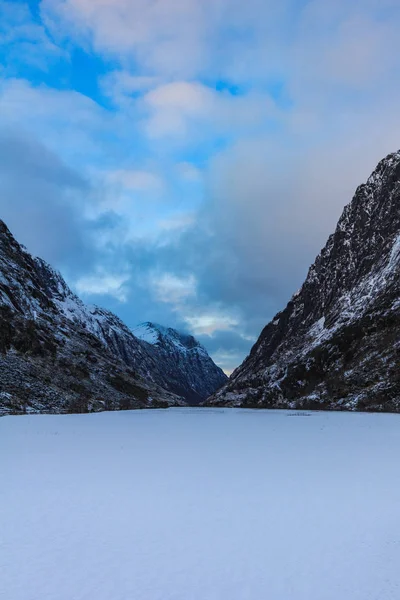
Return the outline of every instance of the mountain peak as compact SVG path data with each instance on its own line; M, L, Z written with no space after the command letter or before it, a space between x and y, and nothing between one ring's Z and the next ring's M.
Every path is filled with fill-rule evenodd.
M164 326L153 322L145 322L140 324L132 330L135 336L142 340L154 345L162 343L162 341L169 341L177 346L178 349L187 350L197 349L206 353L205 349L192 335L181 332L173 328Z
M5 222L0 219L0 233L2 234L6 234L11 235L11 234L7 226L6 226Z
M150 346L150 350L156 353L159 361L165 365L166 372L170 374L170 384L175 392L184 395L190 404L200 404L209 394L208 389L219 389L226 381L228 376L214 363L204 347L191 335L182 333L172 328L168 328L153 322L146 322L139 325L131 331L140 340ZM186 372L186 384L182 374ZM175 364L175 375L171 376Z
M148 322L143 322L138 325L132 329L133 334L139 339L148 343L154 345L158 343L161 331L161 327L154 323Z

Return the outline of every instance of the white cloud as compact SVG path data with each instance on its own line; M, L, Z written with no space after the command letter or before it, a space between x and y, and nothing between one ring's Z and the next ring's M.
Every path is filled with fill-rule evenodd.
M92 295L108 295L116 299L122 303L126 303L128 298L129 289L128 284L130 277L128 274L122 274L120 275L109 273L100 270L95 274L82 277L76 281L74 286L77 292L83 296Z
M172 273L165 273L159 274L155 273L150 276L149 281L150 286L157 301L173 305L174 309L178 310L182 303L195 296L197 286L195 277L191 275L185 278L179 277Z
M85 128L90 128L94 124L98 126L101 118L105 113L92 99L74 91L60 91L43 85L35 86L23 79L2 79L0 90L1 108L1 116L15 122L23 120L26 125L29 119L34 121L39 118L50 121L56 118L64 123L68 121L73 125L78 125Z
M184 322L189 330L195 335L211 335L217 331L231 331L239 325L239 319L225 308L216 306L212 306L205 309L199 304L197 280L193 274L186 277L179 277L173 273L153 273L147 281L157 301L163 303L171 305L172 310L178 314L180 319Z
M160 219L158 222L158 227L161 231L166 232L170 232L174 234L181 231L186 230L195 225L196 219L196 213L183 213L181 212L177 214L168 218Z
M155 138L167 135L183 135L187 133L188 123L189 119L196 119L200 120L204 119L214 111L214 94L210 89L199 83L189 83L184 81L166 84L148 92L144 98L144 102L150 114L146 127L148 135Z
M225 76L236 81L264 78L268 69L276 69L282 62L281 56L289 40L284 26L298 14L298 0L247 0L164 0L152 2L148 0L103 0L96 2L92 0L41 0L42 15L51 31L60 36L68 35L108 56L117 57L124 66L135 66L145 75L155 75L174 80Z
M311 79L318 76L325 82L331 78L351 86L368 83L390 70L397 61L396 43L399 20L399 5L397 0L367 0L350 2L346 0L313 0L302 4L295 0L247 0L165 0L153 2L146 0L42 0L41 9L46 23L55 35L68 35L83 43L91 44L96 50L108 56L116 56L124 67L135 68L135 76L120 74L116 76L115 88L123 88L130 93L148 87L153 77L168 81L212 79L223 79L247 85L288 77Z
M101 156L106 140L101 137L112 131L116 133L119 129L118 117L106 111L90 98L75 91L58 90L42 85L36 86L23 79L12 78L0 80L0 126L22 130L34 135L50 148L70 163L75 165L81 169L85 168ZM108 154L112 149L108 144Z
M186 76L202 68L207 47L207 38L218 21L221 10L221 2L217 0L167 0L160 2L150 2L146 0L103 0L97 3L90 0L42 0L42 12L47 23L54 31L67 30L82 40L90 40L97 50L113 54L133 55L148 71L172 73L177 76Z
M111 171L107 174L106 178L110 184L119 186L131 191L157 191L161 192L164 188L164 182L160 176L150 171L129 169L120 169Z
M194 335L211 335L217 331L229 331L238 326L239 322L238 319L228 314L225 308L221 310L213 310L209 311L205 310L201 310L196 314L187 314L182 317Z
M219 92L199 82L176 81L172 83L165 84L150 91L142 99L148 115L145 127L147 134L152 138L160 138L165 136L182 137L193 139L207 135L215 136L219 133L224 133L234 137L246 131L257 129L267 117L277 116L277 110L267 93L263 95L252 93L242 96L238 96L225 92Z

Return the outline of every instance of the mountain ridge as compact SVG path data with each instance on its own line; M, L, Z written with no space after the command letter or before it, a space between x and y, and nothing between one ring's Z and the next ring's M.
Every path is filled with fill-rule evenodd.
M358 187L352 200L344 209L335 230L311 266L301 288L263 330L247 358L232 374L226 385L206 402L210 405L269 407L380 410L400 411L400 385L397 374L399 368L400 310L400 287L399 283L400 263L400 150L381 160L366 182Z
M32 257L26 249L16 241L4 222L0 220L0 413L15 412L82 412L108 409L156 407L185 404L190 401L200 402L226 378L205 352L201 361L183 361L175 349L174 356L168 355L168 348L155 348L135 337L131 330L114 313L96 306L88 306L69 288L61 274L41 259ZM209 381L204 389L199 386L199 378L209 375ZM198 368L200 374L190 372Z

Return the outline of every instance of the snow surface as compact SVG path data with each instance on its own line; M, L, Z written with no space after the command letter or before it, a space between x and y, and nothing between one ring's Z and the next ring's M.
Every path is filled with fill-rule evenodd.
M79 415L6 417L0 420L0 571L0 597L9 600L395 600L400 599L400 480L399 476L400 416L383 414L323 413L221 409L172 409L165 411L141 411Z
M136 337L153 345L159 341L159 332L153 325L153 327L148 323L142 323L133 329L132 332Z
M158 324L149 322L145 322L132 329L132 333L139 339L152 345L171 346L180 353L187 354L188 352L202 354L208 359L209 356L205 348L194 338L190 335L182 333L172 328L168 328Z

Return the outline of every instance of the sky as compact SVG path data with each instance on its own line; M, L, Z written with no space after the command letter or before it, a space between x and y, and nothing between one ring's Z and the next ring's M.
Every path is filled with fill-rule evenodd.
M398 0L117 0L0 0L0 215L20 242L59 269L75 292L87 302L106 307L120 316L130 327L149 320L192 333L203 343L217 363L229 373L243 360L265 324L282 308L303 281L308 269L358 185L364 181L381 158L400 147L400 54L398 50L400 7Z

